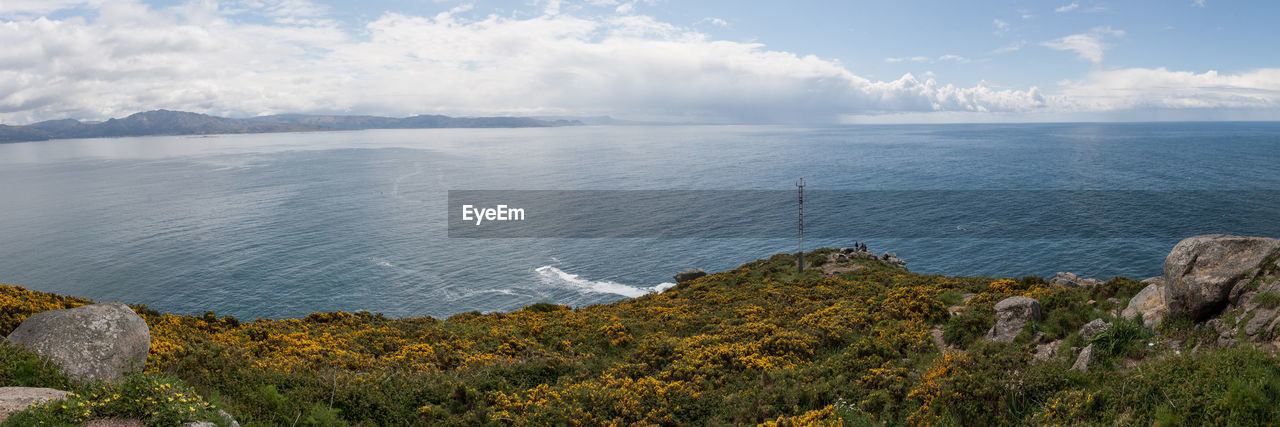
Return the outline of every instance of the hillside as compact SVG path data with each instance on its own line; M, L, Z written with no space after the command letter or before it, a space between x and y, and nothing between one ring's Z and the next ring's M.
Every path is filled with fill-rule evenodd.
M499 128L564 126L581 124L573 121L550 121L519 117L470 117L460 118L436 115L422 115L404 118L361 116L302 115L298 114L266 116L244 119L233 119L180 111L155 110L137 113L121 119L112 119L98 123L88 123L70 119L46 121L24 126L0 125L0 143L48 140L52 139L163 135L194 135L293 132L336 130L430 128Z
M151 327L151 350L143 380L190 390L249 425L384 425L633 424L650 425L757 424L801 425L932 424L1265 424L1280 421L1273 403L1280 395L1280 361L1265 346L1273 332L1260 332L1255 341L1223 341L1212 327L1173 314L1154 328L1119 316L1131 297L1149 285L1123 277L1084 285L1040 278L1003 279L915 274L891 262L845 256L830 248L805 254L812 267L797 275L794 255L782 254L680 284L667 291L615 303L574 308L540 303L510 313L464 313L447 318L388 318L372 313L316 313L301 319L240 321L230 317L169 315L134 306ZM83 304L90 301L0 286L0 333L7 334L31 313ZM1044 316L1012 330L1007 343L989 340L1009 319L996 304L1012 297L1030 297ZM6 356L0 366L0 384L60 382L56 374L20 371L12 362L22 352L4 345ZM90 413L61 413L56 403L19 413L16 419L82 422ZM93 416L138 416L155 423L143 406L96 411ZM1081 370L1072 368L1085 352L1094 356ZM1266 267L1257 277L1272 278L1278 268Z

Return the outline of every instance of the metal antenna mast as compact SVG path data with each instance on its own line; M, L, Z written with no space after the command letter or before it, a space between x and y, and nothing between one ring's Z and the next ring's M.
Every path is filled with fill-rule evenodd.
M803 274L804 266L804 261L803 256L804 252L803 239L804 234L803 221L803 195L804 181L802 176L796 185L798 190L798 241L799 245L798 264L798 272Z

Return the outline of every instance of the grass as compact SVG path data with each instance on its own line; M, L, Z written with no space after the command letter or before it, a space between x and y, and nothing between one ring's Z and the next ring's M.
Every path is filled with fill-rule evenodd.
M134 306L151 327L153 342L147 369L116 385L73 385L46 361L16 348L0 345L0 385L34 385L74 390L78 397L18 413L10 424L67 424L102 416L139 417L156 426L209 417L214 407L226 409L245 425L317 425L770 424L938 424L961 425L1052 424L1263 424L1280 422L1271 402L1280 397L1280 359L1255 349L1208 347L1194 354L1146 345L1155 335L1137 320L1112 319L1106 298L1127 299L1143 285L1121 277L1094 288L1065 288L1034 277L1007 279L922 275L877 262L862 262L866 268L825 279L817 269L797 274L795 254L782 254L680 284L667 291L619 302L574 308L545 302L507 313L463 313L447 318L389 318L373 313L316 313L300 319L242 321L210 312L195 316L172 315ZM1033 362L1034 334L1024 333L1015 344L989 343L982 338L995 321L994 304L1013 295L1039 300L1045 316L1026 330L1044 332L1043 342L1061 340L1059 354L1092 343L1104 359L1086 372L1070 371L1070 356ZM85 304L84 300L0 285L0 333L7 333L30 313ZM1172 316L1159 333L1192 343L1204 329ZM1114 325L1086 342L1077 334L1081 325L1099 317ZM934 328L941 328L946 343L963 351L945 353L932 342ZM956 304L964 309L954 317L946 309ZM830 250L804 254L817 260Z
M1089 341L1102 355L1104 360L1117 357L1136 358L1142 357L1147 347L1145 338L1151 337L1149 331L1144 328L1140 318L1126 319L1113 319L1110 327L1095 334Z
M1280 294L1269 291L1262 291L1253 296L1252 301L1256 303L1260 306L1269 309L1275 308L1280 305Z

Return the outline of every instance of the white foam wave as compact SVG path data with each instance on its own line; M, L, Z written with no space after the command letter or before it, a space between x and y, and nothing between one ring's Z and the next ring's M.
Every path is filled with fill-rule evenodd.
M575 274L568 273L552 266L543 266L535 269L543 284L551 286L569 287L589 292L617 294L633 298L656 292L659 293L675 285L674 283L664 283L651 287L636 287L606 280L596 281L585 279Z

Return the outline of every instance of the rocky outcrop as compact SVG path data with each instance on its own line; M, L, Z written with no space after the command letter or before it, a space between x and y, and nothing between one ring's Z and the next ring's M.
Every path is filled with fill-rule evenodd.
M1081 278L1074 273L1066 272L1058 272L1055 277L1049 280L1050 284L1055 284L1063 286L1074 287L1090 287L1099 285L1105 282L1091 278Z
M877 256L868 251L859 249L849 248L841 248L838 253L845 256L844 258L850 260L854 259L877 260Z
M12 413L17 412L46 401L62 399L68 396L70 392L47 388L23 387L0 387L0 423L8 418Z
M901 268L905 268L906 262L903 260L897 257L896 253L890 253L886 252L881 256L880 260L884 262Z
M846 265L858 260L874 261L894 267L905 269L906 263L895 254L887 252L878 256L866 250L851 248L846 247L828 255L828 260L832 263ZM832 273L824 269L828 276L832 276L851 271L856 271L865 267L855 264L849 269Z
M995 305L997 320L996 324L991 328L986 336L986 340L998 342L1012 342L1022 330L1027 322L1042 320L1042 314L1041 305L1035 299L1024 297L1011 297L1003 300Z
M1145 326L1153 328L1159 325L1169 310L1163 278L1155 277L1142 281L1148 283L1147 287L1131 298L1127 306L1121 313L1122 317L1131 319L1141 314Z
M838 261L865 260L878 261L892 265L901 268L905 268L906 262L898 257L895 253L886 252L878 256L866 250L850 248L842 248L834 256L833 260Z
M113 381L121 378L125 372L142 367L146 360L150 343L149 329L145 321L124 304L116 303L103 303L84 306L72 309L55 310L38 313L28 318L8 336L9 341L27 348L59 364L70 377L83 381L105 380Z
M676 274L674 277L677 283L683 282L696 279L707 275L706 271L700 268L688 268Z
M1230 301L1233 294L1238 297L1240 290L1232 290L1247 283L1257 272L1260 265L1269 258L1280 252L1280 240L1270 238L1235 236L1215 234L1190 237L1178 243L1167 257L1164 266L1165 287L1170 309L1174 312L1184 313L1197 320L1203 320L1221 311Z

